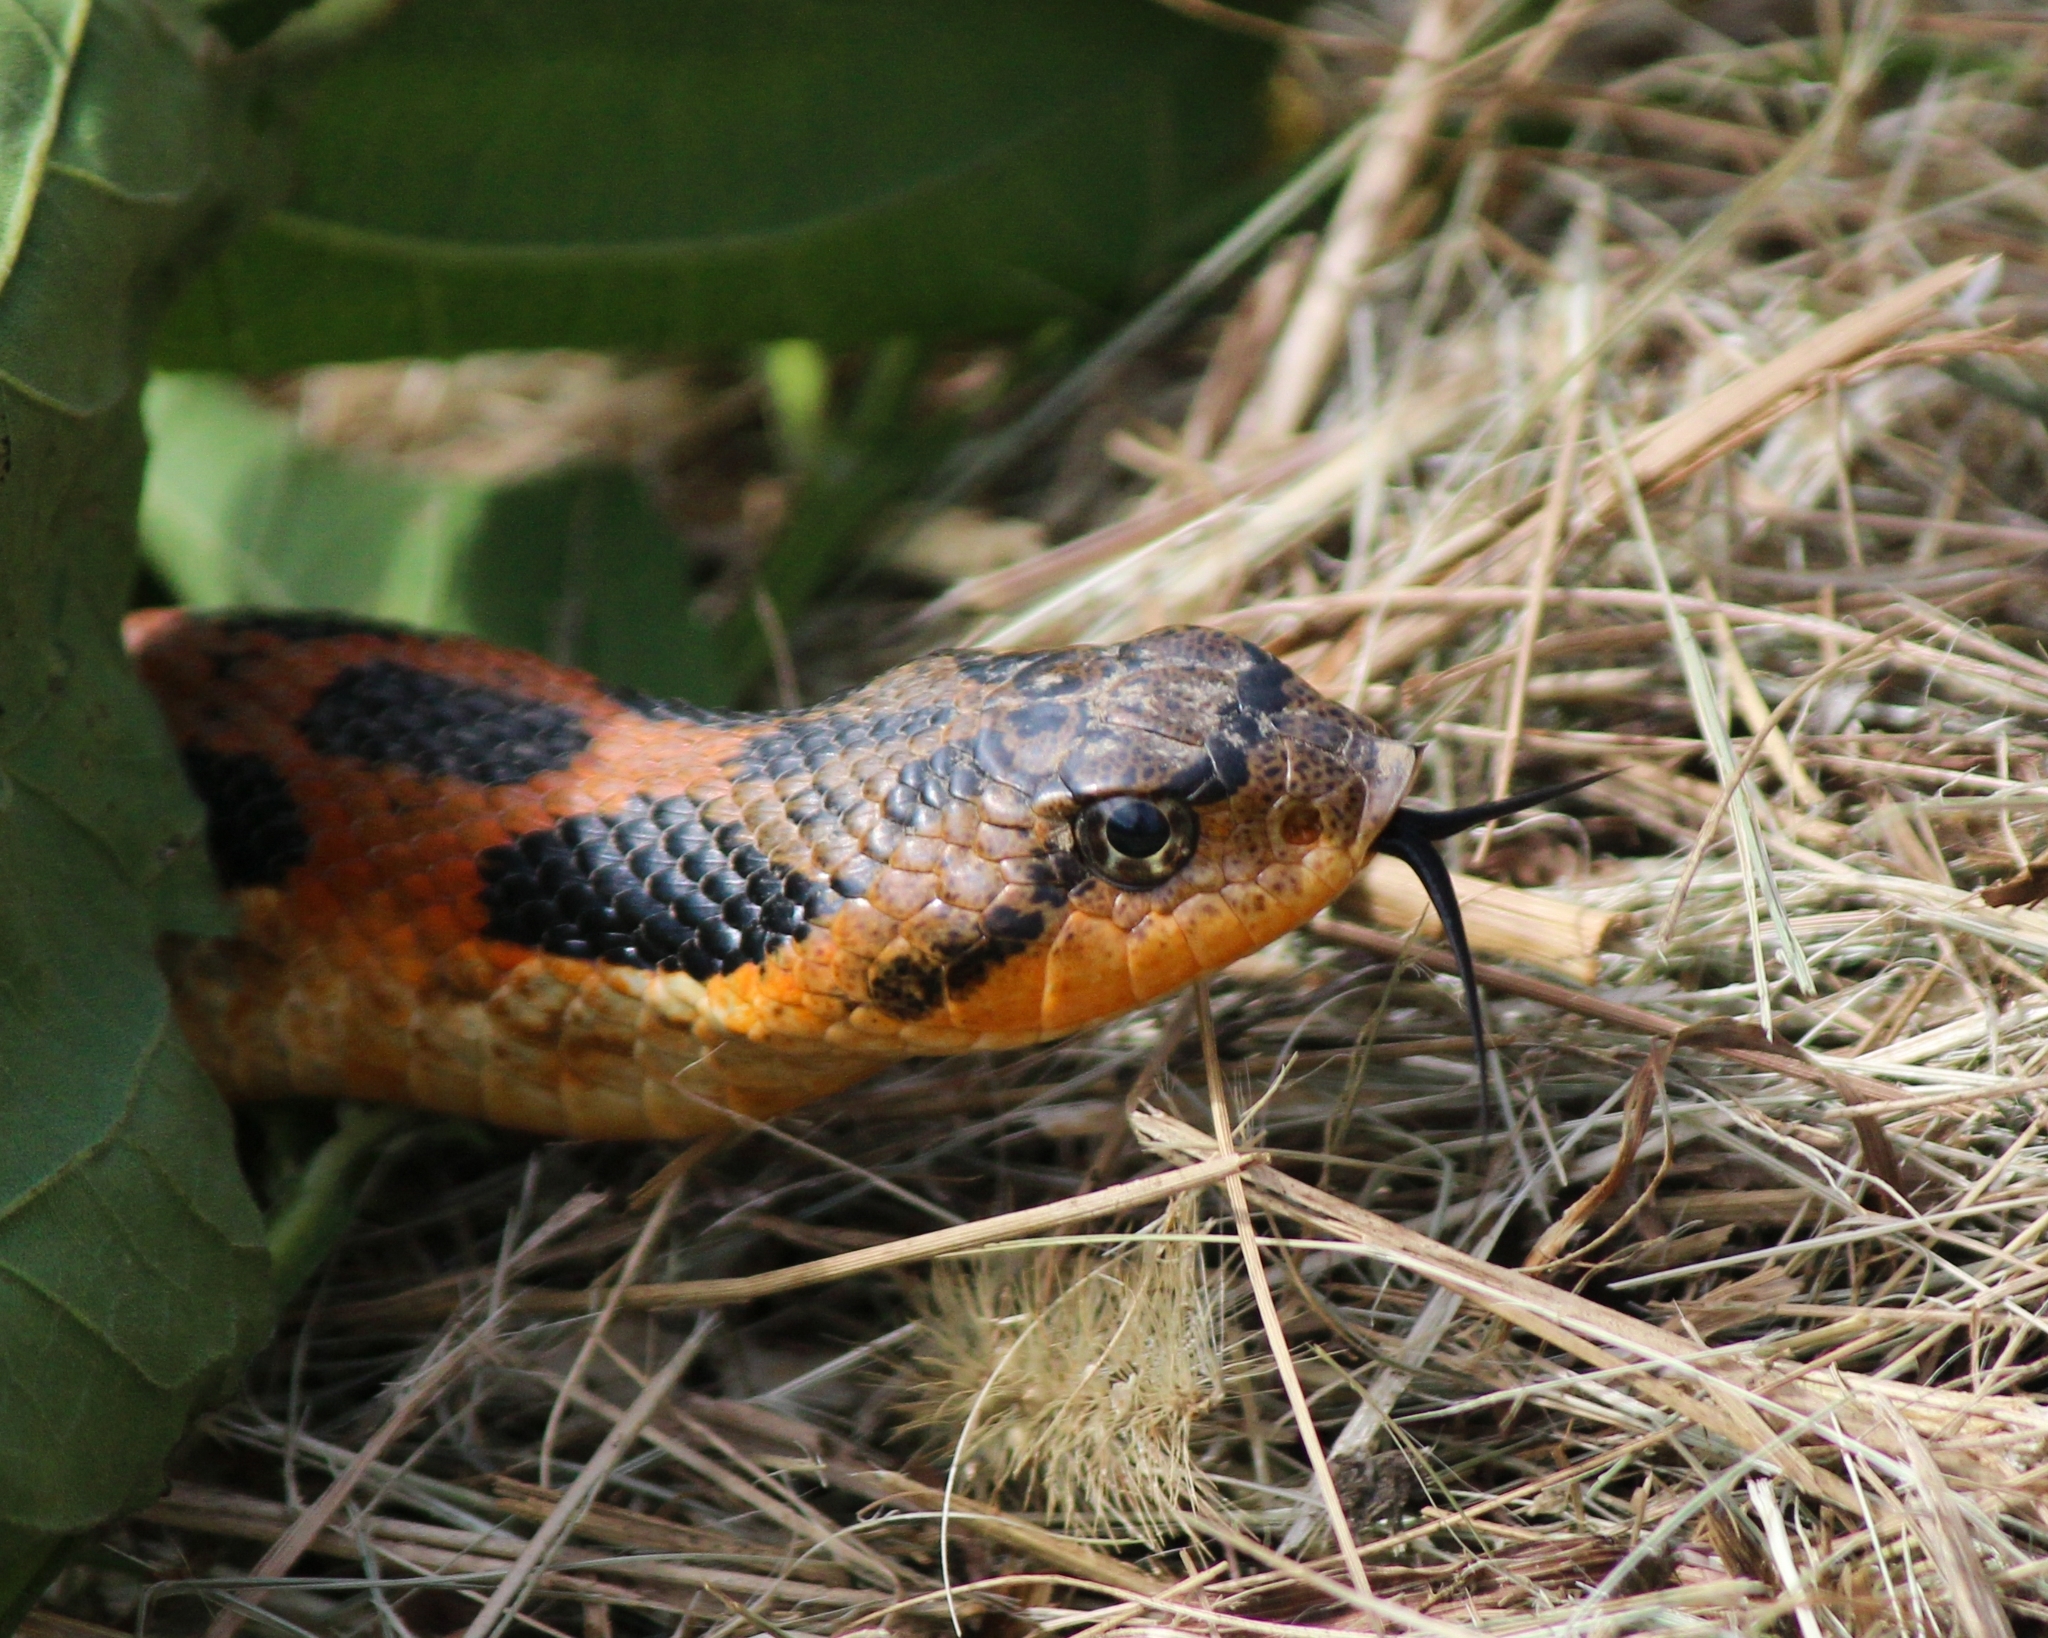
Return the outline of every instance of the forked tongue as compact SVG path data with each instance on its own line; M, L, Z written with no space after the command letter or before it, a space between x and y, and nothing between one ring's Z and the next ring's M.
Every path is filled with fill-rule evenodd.
M1451 810L1421 810L1400 806L1377 840L1377 851L1406 863L1419 878L1435 911L1458 968L1481 1081L1482 1111L1489 1107L1487 1043L1479 990L1466 932L1450 872L1434 844L1483 823L1510 815L1578 790L1608 776L1606 770L1494 801Z

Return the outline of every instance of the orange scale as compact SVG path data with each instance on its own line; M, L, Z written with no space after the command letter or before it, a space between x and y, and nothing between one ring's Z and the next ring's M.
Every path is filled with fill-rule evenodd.
M480 939L477 944L480 955L502 974L511 972L524 965L533 958L534 951L529 947L499 939Z
M427 906L416 917L414 925L419 945L438 956L469 941L478 928L456 906L444 903Z
M1325 905L1340 891L1346 878L1342 877L1333 885L1326 875L1310 869L1304 864L1273 864L1259 874L1256 886L1290 908L1294 921L1299 922Z
M367 802L355 808L350 817L348 828L354 845L366 855L374 849L405 841L410 829L404 817L383 804Z
M1347 887L1359 869L1358 863L1346 849L1329 845L1312 848L1301 862L1299 868L1319 884L1321 891L1333 898Z
M851 1044L858 1044L867 1050L886 1050L888 1046L901 1040L902 1022L876 1008L862 1004L852 1009L844 1023L832 1031L834 1041L844 1040Z
M482 845L491 845L532 832L549 829L556 819L543 805L523 792L515 797L502 797L489 812L465 823L460 829L465 838L475 837L480 841L488 834L494 839Z
M353 813L345 803L337 801L314 805L300 802L299 817L302 827L317 847L324 843L340 841L353 848L354 844L350 831Z
M1255 944L1243 924L1219 894L1205 893L1183 902L1173 912L1174 920L1187 940L1202 971L1214 971L1249 953Z
M381 878L369 860L352 847L324 871L325 879L334 893L345 902L357 904L374 889Z
M1118 892L1114 898L1110 911L1110 919L1121 929L1129 933L1156 911L1166 907L1156 901L1155 896L1149 893Z
M432 975L434 964L433 954L421 951L416 935L407 928L403 937L393 936L381 952L382 975L397 991L412 992L423 987Z
M978 944L982 937L982 918L977 914L934 900L901 925L901 934L907 940L946 959L951 954Z
M716 974L704 983L706 1018L719 1029L735 1036L752 1037L760 1027L765 1003L771 1007L773 1002L762 994L761 968L747 965L730 974Z
M497 958L497 951L492 942L469 937L461 939L442 952L435 965L435 979L438 986L452 994L475 999L485 999L500 981L506 968Z
M1147 1001L1178 988L1200 975L1201 965L1186 935L1171 912L1153 912L1127 934L1126 951L1133 991L1140 1001Z
M873 956L834 946L828 966L824 970L824 980L820 987L823 992L846 998L850 1003L868 995L868 984L873 968Z
M1235 887L1254 881L1265 863L1262 851L1254 847L1239 844L1231 847L1220 854L1225 887Z
M465 899L475 897L479 890L479 879L472 855L467 850L451 854L435 862L429 873L436 896L449 899Z
M343 902L330 883L316 876L302 873L301 879L293 881L292 896L296 917L307 931L316 936L325 934L338 924L344 913Z
M844 1016L845 1009L828 1007L800 985L791 974L771 970L763 973L754 1037L772 1043L784 1040L822 1040L827 1030Z
M1107 920L1078 912L1069 914L1048 952L1041 1015L1044 1029L1063 1032L1115 1015L1136 1003L1126 953L1127 935Z
M563 773L550 772L539 775L529 782L529 788L548 816L548 823L590 811L584 784Z
M446 858L467 856L467 850L463 849L456 821L444 814L435 814L430 822L422 825L414 840L414 856L423 868L436 865Z
M906 871L890 867L882 870L869 888L864 901L876 911L899 923L921 912L937 898L939 885L934 875L919 871Z
M848 900L836 911L829 923L829 933L840 954L865 963L873 960L896 937L897 921L864 900Z
M804 988L822 1004L844 1011L848 992L839 965L836 951L829 940L821 939L814 935L798 944L797 975Z
M408 919L417 914L422 907L441 902L446 896L439 890L432 873L420 870L409 870L394 883L394 891L405 905Z
M972 985L955 994L949 987L946 1010L949 1020L960 1029L978 1037L1033 1038L1043 1033L1043 1008L1049 952L1044 947L1025 951L996 965Z
M1307 910L1281 900L1252 882L1230 884L1223 891L1222 896L1248 932L1255 945L1261 945L1287 931L1304 918Z
M492 806L490 794L485 789L451 781L440 791L437 803L437 816L443 826L451 828L476 815L489 811Z
M966 910L980 912L986 909L1004 889L1005 881L996 867L964 848L949 848L939 874L939 892L945 901Z

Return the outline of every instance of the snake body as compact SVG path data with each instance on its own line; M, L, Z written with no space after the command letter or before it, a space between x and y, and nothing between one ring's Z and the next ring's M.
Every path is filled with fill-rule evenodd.
M1164 630L1113 647L929 655L818 707L767 715L717 712L607 688L586 674L483 642L322 615L132 615L127 640L206 808L210 858L241 919L230 938L169 937L161 953L180 1019L202 1062L229 1096L332 1095L394 1101L580 1138L677 1137L717 1127L731 1109L760 1119L861 1080L894 1058L1040 1043L1114 1016L1231 963L1322 910L1351 881L1394 817L1414 774L1414 754L1247 642L1199 627Z

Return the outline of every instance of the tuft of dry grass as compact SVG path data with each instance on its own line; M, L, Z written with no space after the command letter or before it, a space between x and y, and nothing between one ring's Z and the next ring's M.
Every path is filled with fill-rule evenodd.
M1194 1197L1182 1194L1158 1220L1103 1251L1073 1246L935 1268L921 1307L922 1338L906 1400L908 1424L939 1435L930 1454L969 1495L1010 1495L1022 1506L1037 1506L1058 1528L1087 1536L1111 1531L1157 1551L1185 1534L1187 1515L1223 1519L1223 1500L1193 1454L1231 1388L1228 1285L1202 1257L1203 1226Z
M1298 199L1267 212L977 453L975 503L1062 543L958 582L905 631L858 605L796 638L814 688L923 643L1092 641L1191 619L1246 633L1425 748L1419 796L1449 803L1600 766L1607 781L1467 845L1460 869L1546 907L1513 926L1578 928L1569 952L1503 940L1486 975L1502 1085L1481 1088L1443 963L1375 888L1217 984L1211 1030L1174 1003L1034 1054L909 1066L710 1154L530 1145L489 1135L425 1135L389 1157L358 1228L155 1503L57 1587L46 1628L436 1634L487 1629L694 1638L967 1632L986 1638L1295 1633L1987 1635L2048 1628L2048 524L2047 19L1949 6L1566 3L1537 20L1456 0L1320 5L1284 48L1294 111L1323 110L1337 214L1302 237ZM1171 1160L1179 1223L1228 1208L1235 1234L1167 1241L1149 1191L1120 1247L1001 1248ZM1271 1315L1227 1327L1263 1284ZM1336 1539L1316 1446L1352 1541ZM918 1407L956 1430L928 1449Z

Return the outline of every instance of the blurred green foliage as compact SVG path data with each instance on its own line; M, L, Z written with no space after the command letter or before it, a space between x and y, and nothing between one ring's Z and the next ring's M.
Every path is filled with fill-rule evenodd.
M1261 150L1264 49L1141 0L614 0L418 0L338 48L332 36L362 9L322 7L289 23L267 50L283 58L299 130L292 195L193 284L157 339L164 364L265 373L325 361L547 346L647 349L725 345L801 335L833 348L893 335L982 333L1100 312L1207 229Z

